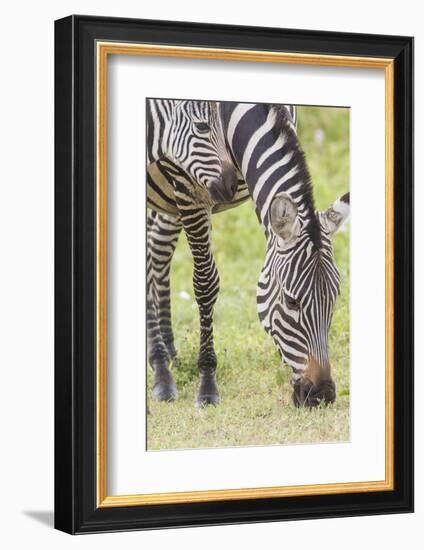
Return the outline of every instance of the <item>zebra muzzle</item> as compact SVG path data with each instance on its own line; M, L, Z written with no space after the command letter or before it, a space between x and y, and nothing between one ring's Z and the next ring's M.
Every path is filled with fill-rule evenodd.
M336 400L336 386L333 380L325 380L316 385L306 378L299 378L299 379L292 381L293 391L293 402L296 407L315 407L321 405L321 404L328 405L332 403Z
M230 202L233 198L237 190L238 184L238 179L235 170L231 167L223 168L221 177L214 180L209 183L207 187L212 198L216 203L221 203Z

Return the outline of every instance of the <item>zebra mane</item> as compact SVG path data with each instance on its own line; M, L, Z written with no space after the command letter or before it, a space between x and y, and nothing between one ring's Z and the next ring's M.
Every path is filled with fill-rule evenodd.
M270 108L274 110L276 117L276 122L275 126L280 129L285 136L288 144L293 152L293 158L298 168L297 176L302 183L301 189L296 193L302 196L303 217L308 220L307 230L314 245L317 249L321 248L321 231L319 222L315 207L312 183L304 152L301 147L294 127L293 122L285 105L275 104L270 104Z

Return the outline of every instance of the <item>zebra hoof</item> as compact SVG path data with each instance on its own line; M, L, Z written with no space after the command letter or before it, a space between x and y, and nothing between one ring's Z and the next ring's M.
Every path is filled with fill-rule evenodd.
M210 405L217 406L220 402L219 391L215 379L215 374L211 375L205 375L201 376L200 385L197 398L195 403L196 407L200 407Z
M198 408L204 407L210 405L216 406L220 403L220 399L219 395L215 394L211 394L213 395L199 395L196 400L195 405Z
M170 372L168 368L156 368L153 383L152 397L156 401L163 401L167 402L175 400L177 396L177 390L176 385Z
M175 400L177 396L177 390L176 386L174 382L170 383L160 382L155 384L152 391L152 397L155 401L170 402Z

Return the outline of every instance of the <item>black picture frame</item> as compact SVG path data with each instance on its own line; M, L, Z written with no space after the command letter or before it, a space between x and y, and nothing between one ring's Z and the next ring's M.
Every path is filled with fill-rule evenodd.
M413 39L409 37L202 24L73 15L55 22L55 527L71 534L140 529L256 522L396 513L413 511ZM394 490L357 493L139 506L97 507L96 448L96 163L95 43L100 40L235 49L247 49L342 56L381 57L394 59L394 276L395 284L394 307Z

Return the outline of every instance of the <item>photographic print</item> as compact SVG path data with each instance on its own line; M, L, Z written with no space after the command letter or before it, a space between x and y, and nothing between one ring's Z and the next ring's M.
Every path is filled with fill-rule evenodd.
M412 177L413 39L402 37L78 16L70 16L55 22L55 527L70 533L80 533L407 512L413 510L412 243Z
M342 442L350 440L349 267L349 148L349 108L274 104L148 98L146 102L147 246L147 349L149 368L147 380L147 450L161 450Z

